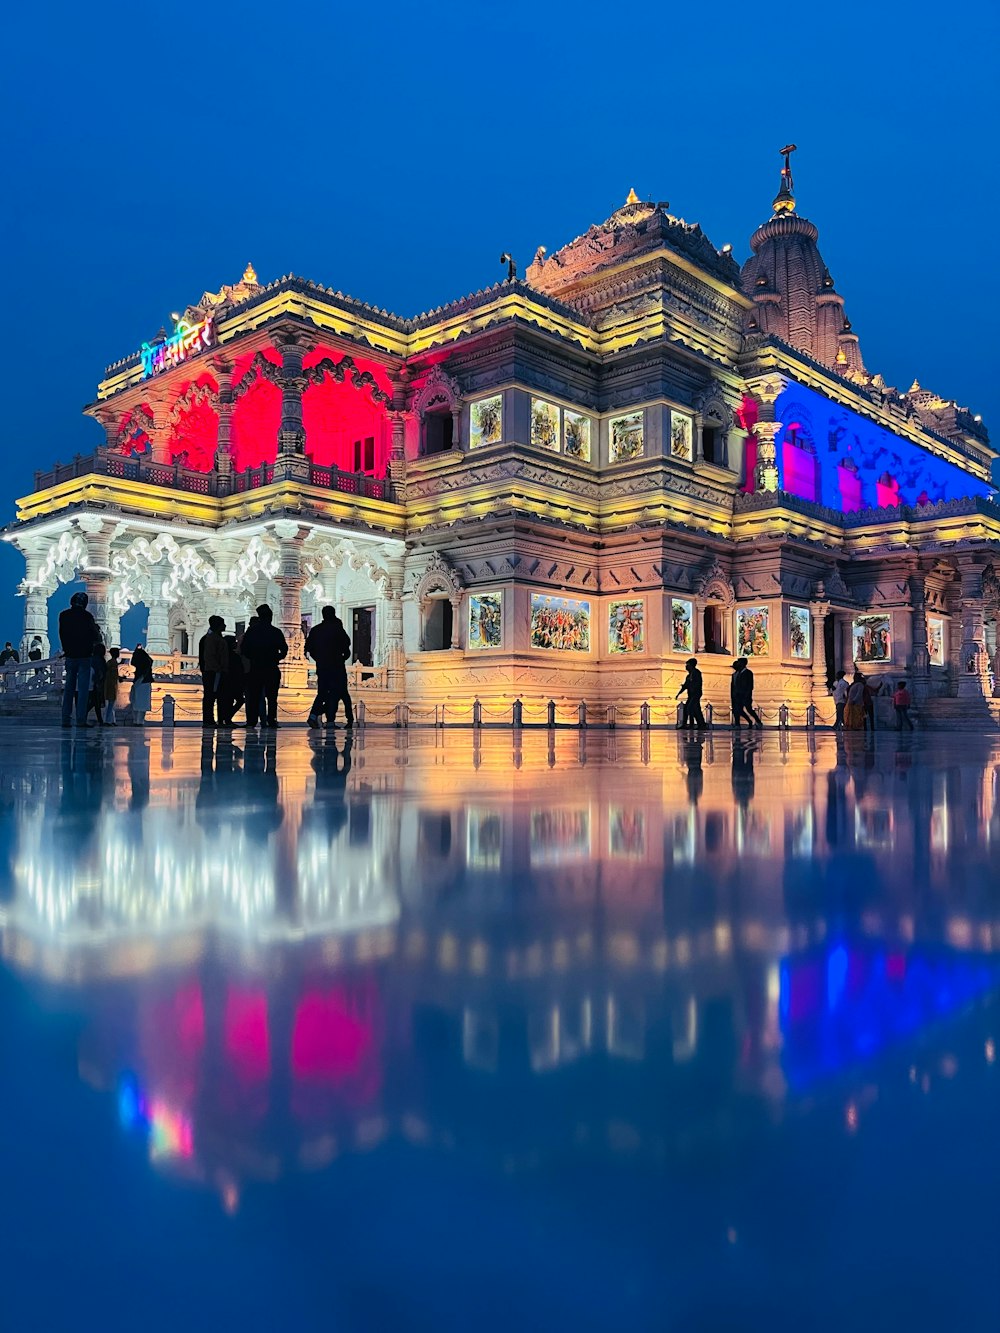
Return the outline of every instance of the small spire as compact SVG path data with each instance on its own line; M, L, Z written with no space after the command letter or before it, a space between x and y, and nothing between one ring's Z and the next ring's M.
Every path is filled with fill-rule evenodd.
M796 151L796 145L788 144L779 152L784 158L779 190L772 204L774 214L794 213L796 205L793 189L793 181L790 160L791 153Z
M634 189L635 188L630 188L628 196L626 200L626 206L635 205L641 202L640 200Z
M252 264L248 263L244 271L242 279L243 282L252 285L257 285L258 281L258 276Z

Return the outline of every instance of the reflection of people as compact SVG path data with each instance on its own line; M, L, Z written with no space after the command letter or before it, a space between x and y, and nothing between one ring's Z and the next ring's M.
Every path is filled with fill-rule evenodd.
M335 724L339 703L344 702L347 728L353 728L353 709L347 681L346 664L351 652L351 641L333 606L324 606L321 622L311 630L305 644L305 653L317 663L317 693L309 712L308 725L312 728L319 726L319 717L325 714L327 727L332 728Z
M732 755L731 776L732 791L738 805L745 810L754 794L755 780L753 757L757 742L745 742L734 738Z
M703 677L698 667L696 658L691 658L685 663L687 672L685 679L677 693L677 698L684 692L686 696L683 709L682 727L688 727L696 724L700 731L705 729L706 725L701 706L701 701L703 690Z
M761 718L753 707L754 677L748 666L748 658L740 657L733 662L733 674L731 682L731 696L733 727L738 729L744 716L751 725L763 726Z
M288 647L283 632L273 624L273 614L270 606L264 604L257 608L257 620L248 627L240 649L249 664L246 692L246 718L248 728L257 726L263 695L266 706L266 717L262 720L265 727L277 728L277 703L281 680L279 663L288 655Z
M88 712L92 654L95 643L100 637L94 616L87 610L88 598L86 593L78 592L71 597L70 607L60 613L58 625L60 642L65 659L65 679L62 706L62 727L70 727L74 695L76 699L76 721L79 726L85 726Z

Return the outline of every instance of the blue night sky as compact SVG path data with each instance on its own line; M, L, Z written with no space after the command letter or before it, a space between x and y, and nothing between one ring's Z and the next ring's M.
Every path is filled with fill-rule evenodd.
M991 238L997 212L995 67L1000 9L980 0L946 10L916 3L796 7L793 20L729 3L608 8L577 3L356 7L247 3L66 5L15 5L6 19L8 59L3 84L9 190L4 211L6 436L0 512L13 518L15 497L31 489L33 469L93 448L101 431L80 415L107 363L138 348L177 309L255 265L263 282L290 271L408 316L501 279L500 251L512 250L523 272L539 243L553 250L614 211L632 185L746 257L750 232L769 214L785 141L800 145L793 164L799 211L820 226L820 246L861 338L866 364L903 389L914 379L973 408L1000 438L1000 394L996 372L997 263ZM20 611L11 593L24 562L5 545L0 552L0 640L20 633Z

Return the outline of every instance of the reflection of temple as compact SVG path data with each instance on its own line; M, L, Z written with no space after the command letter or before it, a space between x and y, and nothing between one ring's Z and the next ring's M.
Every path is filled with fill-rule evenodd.
M582 769L575 736L526 735L519 784L511 790L509 737L488 737L471 781L468 737L357 743L349 755L322 741L247 748L164 736L104 749L66 742L63 770L2 794L14 807L13 892L0 909L0 947L11 967L81 993L87 1019L79 1060L86 1079L117 1096L122 1124L146 1137L155 1163L209 1183L235 1208L244 1182L312 1168L400 1135L415 1144L473 1145L523 1167L574 1144L597 1151L672 1152L736 1094L773 1116L888 1045L910 1043L942 1017L1000 985L1000 916L991 887L992 846L1000 835L1000 759L985 745L933 773L910 767L906 754L822 741L760 742L690 744L673 736L593 741ZM575 1096L612 1063L607 1097ZM506 1114L513 1094L525 1115Z
M916 384L902 394L865 369L858 340L818 249L816 227L797 213L788 154L770 218L754 231L745 267L661 205L630 198L604 222L548 256L541 247L525 274L410 320L291 276L263 285L250 267L239 282L206 294L140 352L110 366L88 411L106 433L92 455L40 474L7 536L25 553L25 637L48 637L47 601L63 582L82 578L109 641L129 608L146 607L151 650L189 654L213 609L238 628L262 599L271 602L291 644L287 683L304 687L301 625L332 601L348 623L367 692L470 710L474 699L605 703L671 696L689 652L705 653L709 695L726 708L726 658L749 653L765 708L788 701L799 722L809 701L828 712L827 680L856 659L875 672L911 674L917 696L959 696L984 714L1000 593L993 562L1000 515L988 494L994 453L980 418Z

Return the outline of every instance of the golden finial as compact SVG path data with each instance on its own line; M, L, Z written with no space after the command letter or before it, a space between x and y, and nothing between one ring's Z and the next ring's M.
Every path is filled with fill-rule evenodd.
M257 274L252 264L248 263L243 274L242 282L252 285L257 285L258 281Z
M796 204L793 189L793 181L790 160L791 153L796 151L796 145L788 144L779 152L784 158L784 165L781 172L779 191L773 202L773 210L775 214L794 213Z
M634 189L635 188L630 188L626 202L626 206L633 205L640 203L639 198Z

